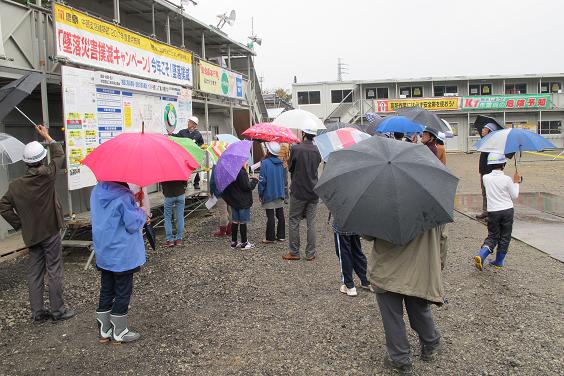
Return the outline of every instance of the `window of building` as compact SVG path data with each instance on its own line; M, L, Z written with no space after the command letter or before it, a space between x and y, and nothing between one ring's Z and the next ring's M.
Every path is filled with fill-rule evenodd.
M526 83L514 83L516 84L510 83L512 84L506 84L505 87L505 93L508 94L526 94L527 90L527 86Z
M562 123L560 120L554 120L549 121L540 121L538 124L538 133L541 134L559 134L561 133L561 129Z
M470 85L469 86L469 95L492 95L492 84L472 84Z
M403 87L400 87L399 90L400 97L404 97L408 98L415 97L423 97L423 87L421 86L407 86Z
M298 99L298 105L319 104L320 104L320 91L302 91L297 93Z
M434 88L434 96L454 96L458 95L458 87L455 85L435 85Z
M388 88L382 87L384 88L377 88L377 98L382 99L390 98L389 97Z
M352 90L331 90L331 103L337 103L337 104L342 102L347 103L352 103L353 99Z
M562 86L561 82L542 82L541 81L539 93L557 93L561 92Z

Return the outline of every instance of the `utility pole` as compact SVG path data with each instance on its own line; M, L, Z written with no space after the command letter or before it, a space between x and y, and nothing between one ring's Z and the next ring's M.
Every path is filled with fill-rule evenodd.
M337 81L343 81L343 76L344 74L348 74L347 70L348 64L344 63L343 63L341 58L338 58L338 66L337 77Z

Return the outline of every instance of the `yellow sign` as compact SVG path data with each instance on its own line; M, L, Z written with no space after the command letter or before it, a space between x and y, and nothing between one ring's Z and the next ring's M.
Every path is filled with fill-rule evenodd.
M432 111L449 110L458 110L460 107L460 100L457 96L456 98L433 98L411 99L375 100L375 107L377 112L394 112L403 107L420 107L424 109Z

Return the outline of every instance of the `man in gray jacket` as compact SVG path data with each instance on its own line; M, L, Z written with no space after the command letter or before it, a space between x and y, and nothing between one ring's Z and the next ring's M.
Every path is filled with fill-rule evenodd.
M11 182L6 193L0 201L0 215L16 230L21 229L23 240L29 251L28 286L33 320L38 323L51 318L56 321L69 319L74 316L75 312L65 307L63 297L63 270L61 236L60 232L64 224L61 205L56 195L55 184L57 173L63 166L65 159L63 148L50 137L47 128L39 124L36 129L51 149L52 161L47 165L43 163L47 155L47 151L39 142L35 141L27 144L24 149L23 160L26 164L27 168L25 175ZM45 309L43 296L45 271L47 271L49 282L49 297L51 308L51 312Z

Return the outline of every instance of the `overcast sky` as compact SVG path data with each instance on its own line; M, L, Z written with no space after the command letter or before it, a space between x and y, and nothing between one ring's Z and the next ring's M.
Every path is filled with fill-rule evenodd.
M340 56L348 66L348 73L343 79L410 78L437 76L499 74L550 73L564 72L564 32L562 28L562 17L564 13L564 1L560 0L447 0L349 0L345 1L299 0L274 1L270 0L197 0L198 6L189 5L187 11L197 18L209 24L218 25L216 15L236 9L237 19L234 26L224 25L223 30L234 40L245 43L251 32L251 17L254 17L254 32L264 40L262 46L256 46L255 64L260 76L264 77L263 88L272 89L279 87L290 88L295 74L299 82L328 81L337 79L337 60Z

